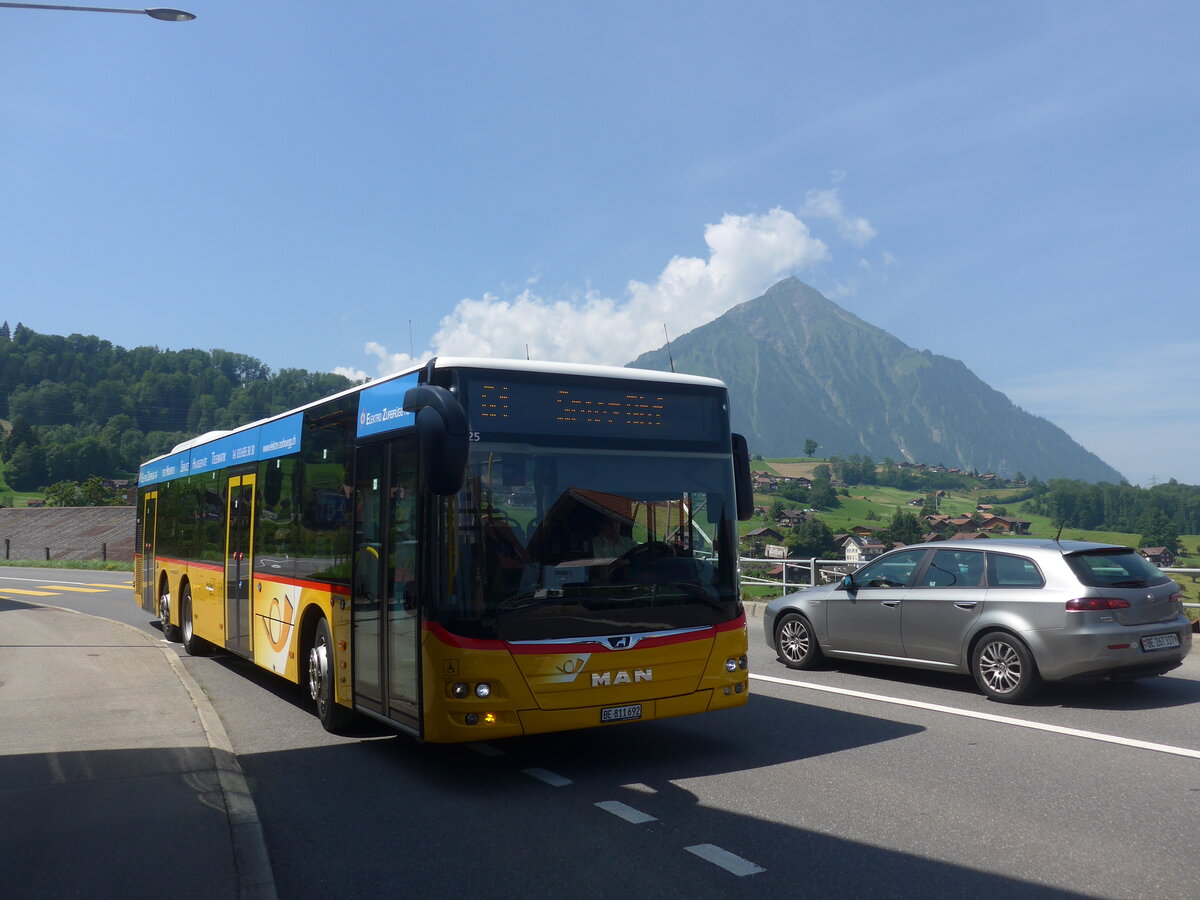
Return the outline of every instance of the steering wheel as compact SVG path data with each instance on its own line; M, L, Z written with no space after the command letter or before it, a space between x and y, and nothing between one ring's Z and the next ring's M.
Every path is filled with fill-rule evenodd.
M625 552L620 558L631 565L636 566L645 560L655 557L672 557L676 555L675 549L671 544L661 541L650 541L638 545Z

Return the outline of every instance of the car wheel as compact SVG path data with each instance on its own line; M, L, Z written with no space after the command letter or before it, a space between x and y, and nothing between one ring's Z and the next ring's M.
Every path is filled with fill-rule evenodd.
M317 624L307 659L307 681L310 695L316 705L318 717L323 727L328 731L336 733L348 727L354 718L353 712L337 703L334 697L334 662L331 635L326 619L320 618Z
M776 645L780 659L791 669L809 669L815 667L824 659L810 622L800 613L786 613L780 620L776 627Z
M981 691L990 699L1001 702L1014 703L1030 699L1040 688L1042 681L1032 654L1023 642L1009 634L1001 632L993 632L985 635L978 642L972 656L972 673Z
M178 626L171 624L171 604L172 600L167 581L164 579L160 588L158 608L161 625L164 637L167 641L176 642L180 640L180 632Z
M211 653L212 645L195 635L192 611L192 601L190 585L185 585L181 590L180 608L182 641L185 651L192 656L204 656Z

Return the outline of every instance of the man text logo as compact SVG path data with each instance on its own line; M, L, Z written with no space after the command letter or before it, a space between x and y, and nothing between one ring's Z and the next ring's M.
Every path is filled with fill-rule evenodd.
M601 686L608 686L652 681L652 669L636 669L632 673L622 670L615 672L592 673L591 682L592 687Z

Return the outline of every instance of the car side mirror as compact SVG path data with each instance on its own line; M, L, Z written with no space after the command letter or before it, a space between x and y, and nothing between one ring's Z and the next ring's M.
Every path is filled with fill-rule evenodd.
M841 588L847 591L852 591L856 589L857 585L852 575L848 574L841 579Z

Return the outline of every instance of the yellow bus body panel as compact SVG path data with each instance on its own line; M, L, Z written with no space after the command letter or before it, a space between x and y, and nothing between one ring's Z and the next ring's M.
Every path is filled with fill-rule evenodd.
M747 651L747 632L744 616L730 627L668 642L645 641L649 646L613 651L596 644L572 645L550 652L511 652L498 642L459 641L435 626L423 634L424 738L430 742L464 742L600 726L602 709L641 704L640 716L632 721L647 721L743 705L748 699L748 671L739 665ZM466 699L454 698L451 687L458 682L470 686ZM483 700L475 696L475 686L482 682L488 685L491 693ZM733 673L725 666L728 659L736 661ZM476 724L467 724L471 713L477 718Z

